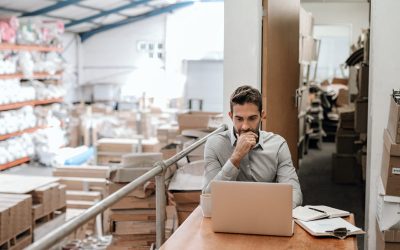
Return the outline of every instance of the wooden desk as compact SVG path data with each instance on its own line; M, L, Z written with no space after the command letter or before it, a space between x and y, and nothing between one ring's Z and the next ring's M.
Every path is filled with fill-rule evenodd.
M162 245L161 249L165 250L188 249L202 249L206 250L237 249L243 250L248 249L321 249L325 250L332 249L338 250L347 249L357 249L357 242L355 236L348 237L344 240L328 237L313 237L295 223L294 235L291 237L266 236L222 233L213 233L210 218L203 218L201 208L197 207L193 212L171 237ZM354 218L352 214L350 220L354 225Z

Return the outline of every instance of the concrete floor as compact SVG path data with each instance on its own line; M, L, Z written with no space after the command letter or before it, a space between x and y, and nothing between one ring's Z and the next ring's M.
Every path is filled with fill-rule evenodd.
M335 143L329 143L323 142L320 150L316 149L310 149L301 162L298 174L303 194L303 205L325 205L344 210L349 211L355 215L356 226L365 229L364 225L365 203L365 184L336 184L331 180L332 158L332 153L336 151ZM357 236L358 249L364 249L364 235Z

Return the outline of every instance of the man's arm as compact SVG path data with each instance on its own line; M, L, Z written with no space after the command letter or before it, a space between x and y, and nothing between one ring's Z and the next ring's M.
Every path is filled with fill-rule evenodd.
M205 145L204 157L205 161L205 169L203 179L203 188L202 193L210 193L211 191L210 184L212 180L223 180L227 181L236 180L236 178L239 173L239 169L229 160L221 164L218 158L218 153L221 155L229 153L223 151L228 150L223 147L221 139L217 134L216 136L210 137L207 141Z
M278 161L277 178L277 182L282 183L287 183L292 184L293 188L293 202L292 206L294 208L302 204L302 194L301 190L300 185L296 171L293 165L291 156L286 140L280 147L278 153Z

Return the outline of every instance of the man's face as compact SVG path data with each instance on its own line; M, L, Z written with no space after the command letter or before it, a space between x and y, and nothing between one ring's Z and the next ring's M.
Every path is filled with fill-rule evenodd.
M246 103L242 105L238 104L233 105L232 110L229 114L233 122L235 132L239 136L243 133L251 131L257 134L259 133L259 130L262 116L264 116L264 110L260 113L257 106L252 103Z

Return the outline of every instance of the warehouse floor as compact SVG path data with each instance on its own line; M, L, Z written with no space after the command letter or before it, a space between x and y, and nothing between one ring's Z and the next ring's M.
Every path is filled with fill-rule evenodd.
M303 205L325 205L349 211L355 215L355 221L357 226L365 229L364 224L365 188L363 184L355 185L334 184L331 179L331 167L332 155L335 151L335 143L322 143L322 150L310 149L307 155L302 159L299 171L299 177L303 194ZM35 164L27 165L10 169L1 173L29 175L52 176L52 168L42 166ZM364 242L363 236L358 236L358 248L363 249Z
M298 174L303 194L303 205L325 205L344 210L349 211L355 215L356 226L365 229L364 225L365 189L364 184L354 185L335 184L331 179L332 155L335 151L335 143L322 143L322 150L314 149L309 150L308 153L302 160ZM364 249L364 236L357 236L358 249Z

